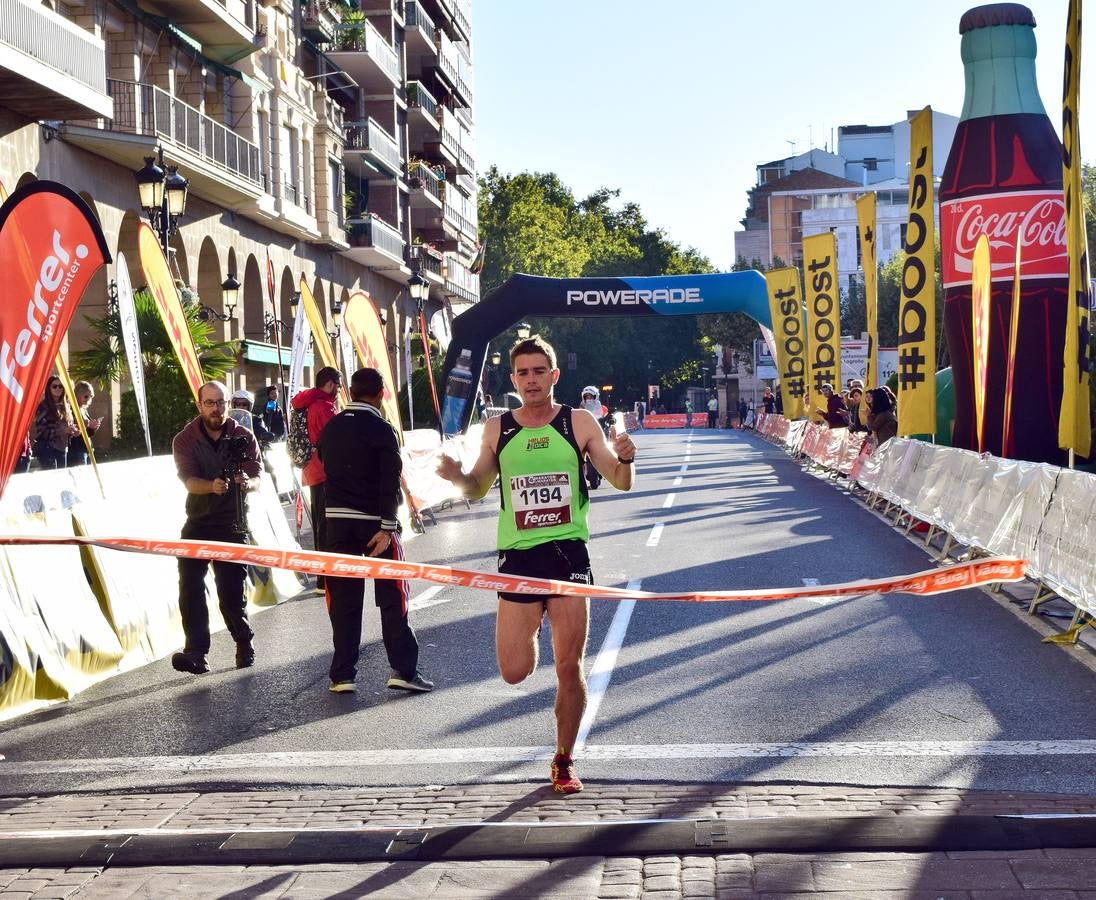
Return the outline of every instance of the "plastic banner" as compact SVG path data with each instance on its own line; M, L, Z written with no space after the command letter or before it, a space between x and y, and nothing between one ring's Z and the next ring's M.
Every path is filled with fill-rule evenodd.
M350 336L362 366L376 369L384 377L385 387L382 404L386 418L396 431L402 444L403 436L400 415L388 346L377 311L369 297L361 292L356 292L350 296L343 314L343 329Z
M934 181L931 107L926 107L911 119L910 142L910 182L908 220L900 298L898 332L899 367L898 374L898 432L903 435L918 434L936 435L936 385L935 258Z
M295 396L303 386L303 373L311 329L307 320L307 314L303 307L303 302L298 302L295 314L291 348L289 395L291 397Z
M75 192L52 181L34 181L15 191L0 207L0 307L5 313L0 319L0 494L15 466L62 341L89 281L110 258L104 237L95 215Z
M868 342L864 387L866 391L876 387L880 384L878 361L878 316L876 206L876 194L872 192L860 197L856 203L858 226L858 235L862 268ZM860 424L867 425L867 404L862 402L859 407Z
M339 368L336 355L328 338L326 326L314 297L303 276L299 283L299 288L301 297L300 304L306 315L312 336L313 346L325 367Z
M805 416L806 362L806 340L804 324L799 271L792 267L771 270L765 274L765 278L776 346L776 357L783 401L784 415L793 419Z
M1090 312L1088 248L1082 200L1082 165L1079 122L1079 102L1081 51L1081 0L1069 0L1063 102L1063 174L1069 277L1063 370L1063 392L1059 422L1059 447L1072 449L1081 457L1088 457L1091 451L1090 393L1089 386L1091 361L1089 357Z
M985 447L986 390L988 377L991 304L991 281L989 239L982 233L977 241L972 261L972 352L974 393L978 450L982 451Z
M1012 412L1020 317L1021 289L1022 241L1018 238L1016 244L1015 261L1008 336L1008 354L1001 445L1003 455L1008 456L1015 452L1015 443L1012 431Z
M836 235L830 231L803 238L804 291L806 300L807 345L807 383L806 398L807 414L813 418L819 415L815 410L827 402L821 391L822 384L828 383L839 391L841 386L840 367L840 302L837 267Z
M0 535L0 546L57 545L93 545L134 552L240 562L333 577L414 580L485 590L524 593L532 595L593 597L623 600L647 600L700 602L743 601L768 601L826 596L857 596L872 593L938 594L986 584L1023 580L1026 562L1021 559L997 558L963 563L902 576L819 586L743 591L715 591L672 593L654 593L618 588L492 573L419 563L301 550L286 550L209 541L183 540L158 541L121 537L97 537Z
M152 457L152 453L144 378L144 368L132 286L127 264L123 254L119 252L116 262L116 279L117 301L121 335L130 373L130 378L145 438L147 455Z
M200 387L205 381L190 331L186 320L178 290L156 234L147 223L141 222L138 234L139 257L148 287L155 300L169 338L195 400L198 405Z

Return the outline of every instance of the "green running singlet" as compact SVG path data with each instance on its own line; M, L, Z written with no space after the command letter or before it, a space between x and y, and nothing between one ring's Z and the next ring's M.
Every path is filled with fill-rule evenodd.
M521 427L510 411L502 416L497 454L502 501L497 534L498 550L527 549L555 540L575 539L589 542L587 518L589 500L586 484L581 473L580 456L571 421L571 408L565 405L550 423L538 428Z

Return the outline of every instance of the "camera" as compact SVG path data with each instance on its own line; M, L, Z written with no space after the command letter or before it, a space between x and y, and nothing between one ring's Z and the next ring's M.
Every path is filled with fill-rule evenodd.
M224 467L223 476L230 481L238 474L242 472L244 463L251 460L251 441L247 435L237 435L230 438L226 438L221 451L221 456Z

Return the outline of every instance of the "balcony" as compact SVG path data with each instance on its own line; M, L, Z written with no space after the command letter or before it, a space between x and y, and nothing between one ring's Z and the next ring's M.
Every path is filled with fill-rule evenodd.
M336 28L335 48L328 53L332 61L343 69L362 89L365 94L376 94L390 92L401 85L401 75L398 55L369 21L353 24L341 24Z
M472 33L470 20L470 16L467 10L466 5L462 0L456 0L453 4L453 20L459 32L459 37L470 44Z
M408 123L413 129L419 124L425 124L428 129L436 134L440 129L439 110L437 101L427 89L418 81L409 81L407 87L408 117Z
M157 144L162 145L169 161L178 164L190 181L190 190L195 195L223 207L237 209L264 195L258 147L157 86L107 78L107 88L114 105L114 119L65 124L60 131L66 141L133 170L142 168L144 156L152 155Z
M436 25L420 4L412 0L406 4L406 27L405 38L408 49L409 58L420 56L434 56L437 52L437 47L435 41Z
M394 138L390 135L372 118L364 122L359 121L345 124L344 158L348 169L361 177L389 180L403 175L403 164L400 150Z
M408 183L411 190L410 199L411 208L420 208L438 210L442 208L442 195L441 182L437 174L425 164L420 162L408 166Z
M255 0L156 0L155 10L201 43L203 55L227 64L243 58L255 51L255 25L256 21Z
M300 0L301 26L302 34L317 43L330 43L334 41L337 28L340 23L339 8L332 0Z
M345 116L342 106L325 91L316 91L313 100L313 107L317 117L317 130L327 132L333 135L337 135L340 140L344 138L345 127L344 120Z
M397 230L375 214L365 214L347 220L349 249L342 251L342 255L361 265L378 269L404 268L404 254L405 242Z
M106 86L106 56L104 42L45 7L16 0L0 0L0 105L28 118L67 120L94 117L113 117L113 105Z
M444 255L430 246L421 243L412 247L409 254L412 267L417 266L421 274L429 281L439 285L444 285L445 278L444 271Z
M446 293L453 297L469 303L479 302L479 276L471 273L463 264L459 263L454 256L450 255L447 266L444 289Z

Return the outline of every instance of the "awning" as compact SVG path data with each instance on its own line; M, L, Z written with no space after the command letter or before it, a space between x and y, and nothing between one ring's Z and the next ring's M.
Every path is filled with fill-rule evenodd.
M313 78L324 77L328 79L328 85L329 89L348 91L357 90L359 86L355 80L341 67L335 62L311 39L306 36L302 38L302 43L322 61L321 68L326 69Z
M241 351L244 359L251 363L278 366L278 350L276 346L268 343L248 340L242 340L241 345ZM292 352L290 348L283 346L281 350L281 363L284 368L288 368L291 362ZM314 363L313 355L311 351L305 354L304 362L305 367L313 367Z

